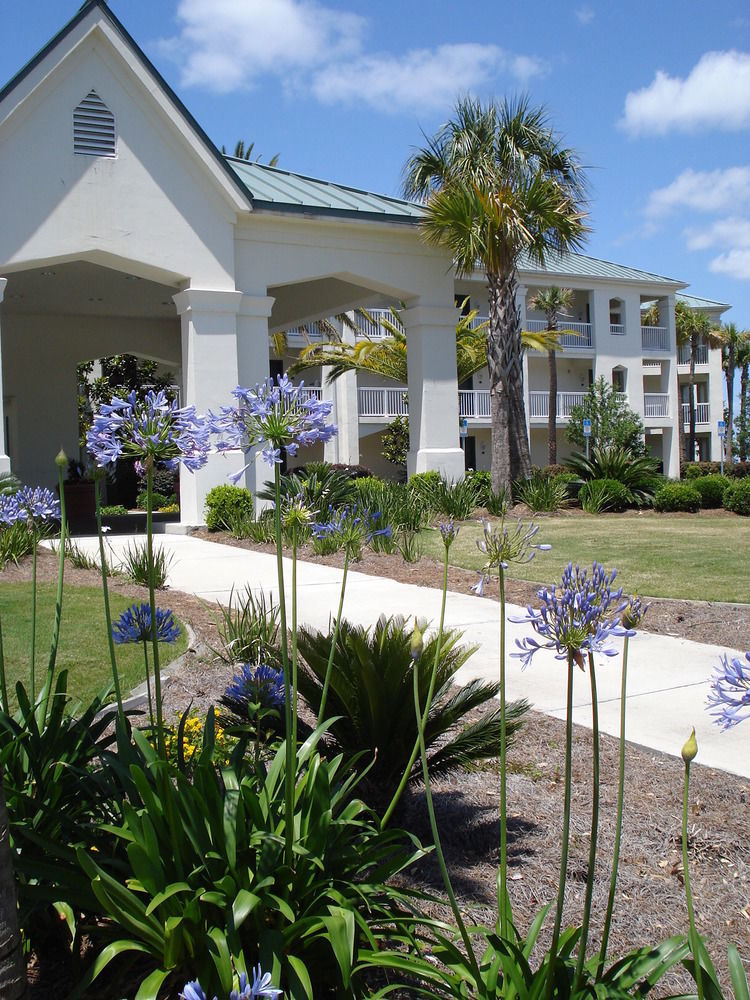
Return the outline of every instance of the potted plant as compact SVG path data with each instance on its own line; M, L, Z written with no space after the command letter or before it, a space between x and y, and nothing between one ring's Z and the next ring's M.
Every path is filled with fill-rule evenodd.
M69 459L66 478L63 484L67 519L71 530L92 527L96 518L95 487L92 467L74 459Z

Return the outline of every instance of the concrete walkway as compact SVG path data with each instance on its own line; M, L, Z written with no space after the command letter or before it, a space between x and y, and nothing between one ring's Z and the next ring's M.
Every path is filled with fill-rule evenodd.
M696 762L750 777L750 720L723 734L704 709L711 673L725 647L702 644L679 638L643 633L631 640L629 657L627 739L676 756L695 725L700 750ZM278 594L275 556L179 535L159 535L154 544L173 555L168 581L169 587L227 605L232 588ZM344 609L344 617L359 624L372 625L380 614L418 616L438 624L441 591L349 571ZM446 626L463 630L465 641L480 646L459 673L458 680L464 683L474 677L497 679L499 655L499 603L451 591L447 600ZM536 709L560 718L565 718L565 664L555 660L551 652L541 651L527 670L522 671L518 659L508 657L507 686L509 699L527 697ZM339 603L341 570L301 561L298 566L299 621L325 630ZM600 657L597 671L601 727L606 733L619 734L620 658ZM576 671L574 695L576 722L590 726L591 704L588 672ZM144 537L113 536L107 541L115 558L132 542L144 544ZM530 626L508 622L508 653L515 651L515 639L530 633ZM85 538L75 540L82 549L98 555L97 539ZM285 559L286 589L290 587L291 563ZM510 617L522 613L522 609L509 606ZM168 594L160 599L168 604Z

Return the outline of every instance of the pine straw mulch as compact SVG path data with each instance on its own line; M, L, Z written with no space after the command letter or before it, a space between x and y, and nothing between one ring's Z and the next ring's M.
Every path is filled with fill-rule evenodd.
M628 743L626 805L616 906L610 942L611 955L685 931L687 924L681 856L682 761ZM746 965L750 967L750 780L696 764L691 769L690 804L690 866L699 929L705 938L726 990L729 986L726 953L727 943L735 942ZM524 930L539 907L555 897L559 875L563 790L564 723L532 711L509 757L509 840L511 900L517 925ZM435 782L434 793L443 846L459 900L477 921L493 921L499 851L499 771L495 761L480 770ZM168 591L168 606L194 629L189 651L172 667L165 688L165 715L169 719L191 704L202 711L215 702L233 672L210 652L219 644L213 612L192 596ZM734 646L750 647L749 608L661 600L650 615L650 628ZM591 732L577 725L574 730L572 825L565 916L567 922L580 920L589 849ZM591 949L598 943L606 900L614 834L618 743L606 734L601 738L602 802ZM359 569L384 575L391 565L399 579L426 584L438 565L406 565L397 557L367 557ZM428 844L430 839L422 791L408 793L398 821ZM438 868L432 853L409 872L408 885L443 895ZM659 983L659 995L690 988L691 979L679 971ZM69 583L97 585L97 573L65 567ZM39 562L40 578L54 579L57 559L42 552ZM145 590L115 578L112 587L135 599L144 599ZM0 580L29 579L29 560L18 567L7 567ZM463 590L476 576L459 571L450 578L451 589ZM530 589L514 585L508 599L522 603ZM447 909L435 905L432 915L448 917ZM700 624L709 617L723 622L718 630L715 623ZM47 996L46 987L31 996Z

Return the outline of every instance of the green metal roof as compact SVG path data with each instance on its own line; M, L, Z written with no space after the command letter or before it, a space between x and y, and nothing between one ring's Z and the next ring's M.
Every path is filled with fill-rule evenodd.
M586 278L595 277L629 281L685 284L679 280L639 269L576 253L551 253L547 255L545 267L541 268L530 260L525 254L521 256L518 267L518 271L544 275L556 274Z
M423 208L418 204L319 179L309 177L259 163L226 157L228 164L252 195L254 207L280 211L380 219L385 221L413 223L423 215Z
M691 308L700 309L712 309L710 310L720 309L724 311L730 308L730 304L720 302L682 293L676 296L677 299L683 302Z

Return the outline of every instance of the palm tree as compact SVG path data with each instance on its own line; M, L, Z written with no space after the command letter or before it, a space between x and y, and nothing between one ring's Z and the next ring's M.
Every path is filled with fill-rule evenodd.
M4 778L3 769L0 765L0 996L5 1000L20 1000L27 995L27 983L22 951L22 941L19 927L15 885L10 842L9 825L4 792Z
M426 211L420 227L425 241L449 249L459 276L470 275L481 265L488 281L489 317L487 352L492 408L492 488L499 489L530 473L531 464L525 416L520 318L515 300L518 287L517 266L522 252L541 267L550 252L579 249L587 232L581 210L585 193L578 154L563 146L549 124L544 108L531 108L526 98L486 106L469 97L458 100L454 119L444 124L424 148L417 150L405 164L404 195L424 200Z
M676 338L678 347L689 345L689 427L686 454L684 458L688 461L694 461L696 440L695 369L698 350L702 342L709 348L717 348L723 344L723 336L716 328L712 328L709 317L703 312L693 310L683 302L677 301L675 307ZM682 426L682 413L678 414Z
M233 155L234 158L259 163L263 154L256 156L253 160L254 142L250 142L246 145L244 140L240 140L236 143ZM268 166L274 167L278 165L279 157L280 153L276 153L268 160ZM223 155L227 155L226 147L223 144L221 151Z
M547 320L547 331L551 334L556 334L558 329L557 324L559 314L570 311L573 301L573 290L552 286L537 293L531 301L532 308L544 312ZM557 462L556 424L557 418L557 375L556 350L555 346L550 346L547 351L548 357L549 382L548 421L548 464L553 465Z
M742 341L737 350L736 364L740 371L740 411L738 419L738 444L739 458L742 462L747 461L750 442L750 337Z
M727 394L727 423L726 446L726 458L728 465L733 462L734 405L734 387L738 353L744 342L750 340L750 331L739 330L734 323L721 324L720 329L723 340L722 347L722 367L725 374Z

